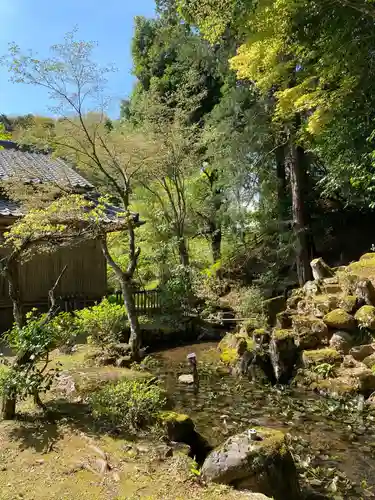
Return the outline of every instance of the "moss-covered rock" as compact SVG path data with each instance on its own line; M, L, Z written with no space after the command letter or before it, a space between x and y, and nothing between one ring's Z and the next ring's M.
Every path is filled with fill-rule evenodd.
M369 368L372 369L372 368L375 364L375 353L373 353L363 359L363 363Z
M355 330L356 326L356 322L353 316L348 313L342 309L335 309L324 316L323 321L328 327L346 331L351 331Z
M304 367L308 368L314 366L325 363L333 364L337 364L341 361L342 357L339 352L334 349L330 348L323 348L325 349L311 350L307 350L303 351L302 356L302 360Z
M311 389L315 390L320 393L329 395L333 397L345 396L351 396L359 392L359 386L358 382L354 379L342 377L333 378L323 379L313 382L310 386Z
M278 313L276 316L276 328L283 329L287 329L291 327L292 325L292 316L289 311L285 311Z
M328 335L328 328L322 320L312 317L295 315L293 318L292 323L296 346L302 349L316 348L325 341L327 341Z
M242 333L234 334L227 333L224 337L219 344L218 348L220 352L220 359L224 364L233 366L238 362L246 351L251 351L255 344L252 338Z
M315 258L317 259L312 260L310 265L311 265L314 280L320 280L324 278L328 278L334 276L334 273L332 269L326 264L322 258Z
M296 468L287 446L284 434L279 430L255 427L257 439L252 439L252 435L247 431L231 437L207 456L202 468L202 477L205 481L231 485L235 487L265 494L277 500L300 500L301 495Z
M354 316L360 327L369 329L373 331L375 331L375 307L371 305L364 305L356 312L355 316Z
M372 370L368 368L363 363L359 363L354 366L350 368L345 367L341 367L338 371L338 375L341 379L346 381L350 385L356 388L357 392L367 395L371 394L375 389L375 374Z
M311 313L318 318L322 318L331 311L338 307L339 299L337 295L320 294L314 297L313 299Z
M275 328L272 334L269 350L271 362L275 373L276 380L281 383L287 383L290 379L292 377L293 371L298 354L298 349L295 343L294 334L293 330L283 329L279 329Z
M343 310L350 314L352 314L356 308L357 304L357 297L354 295L347 294L343 294L339 299L338 303L338 307Z

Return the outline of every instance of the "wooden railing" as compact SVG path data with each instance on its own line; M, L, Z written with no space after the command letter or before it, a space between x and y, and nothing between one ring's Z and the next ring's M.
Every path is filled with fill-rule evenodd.
M135 307L137 312L146 314L152 311L161 311L161 295L159 290L138 290L133 292ZM117 302L122 303L122 291L116 291L115 293Z

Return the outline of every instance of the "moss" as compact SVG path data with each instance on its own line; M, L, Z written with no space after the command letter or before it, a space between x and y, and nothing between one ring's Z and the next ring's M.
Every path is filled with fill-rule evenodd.
M327 348L322 349L312 350L307 350L303 351L303 362L305 366L317 365L324 363L331 363L333 364L341 361L341 355L335 349Z
M237 349L228 347L222 347L221 350L220 359L224 364L228 364L230 365L234 363L238 360L238 354Z
M361 256L359 260L362 261L362 260L375 259L375 253L371 252L373 253L367 253Z
M366 254L367 256L356 262L351 263L347 268L347 272L351 273L362 278L368 278L370 279L375 277L375 254Z
M351 330L355 329L356 325L354 317L342 309L335 309L324 316L323 321L330 327L345 330Z
M158 419L162 422L169 422L173 421L174 422L181 423L186 422L191 420L189 416L185 414L181 414L176 412L170 411L164 411L158 413Z
M276 340L284 340L288 338L294 338L294 334L293 330L285 329L281 329L275 328L273 331L273 338Z
M266 427L259 426L254 428L261 436L263 439L260 446L266 450L268 454L286 454L287 450L285 443L285 436L283 432L279 430Z
M355 319L356 319L360 327L367 328L371 330L375 330L375 307L370 305L365 305L359 309L355 315Z
M247 350L250 351L254 349L255 345L255 344L254 340L250 337L242 333L235 334L235 336L241 343L241 340L244 340L246 342Z
M339 308L340 308L348 313L352 313L355 310L357 302L357 297L353 295L347 294L345 294L340 297L339 302Z

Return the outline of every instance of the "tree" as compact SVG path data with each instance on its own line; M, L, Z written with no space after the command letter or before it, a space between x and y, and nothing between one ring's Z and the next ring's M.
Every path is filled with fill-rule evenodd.
M107 262L113 269L120 281L131 330L130 341L134 357L138 357L141 339L139 326L132 293L132 279L136 268L140 250L136 245L135 226L130 210L130 199L134 177L145 167L150 156L150 149L144 147L144 142L139 134L118 123L111 123L105 113L106 99L104 93L107 72L113 71L111 67L100 67L91 60L95 43L75 40L76 31L66 35L64 42L51 47L52 57L41 60L32 55L24 55L16 45L11 46L8 60L8 66L14 82L35 85L46 90L55 106L51 108L58 117L53 127L38 123L33 127L26 129L23 138L27 142L46 146L52 149L55 155L70 159L93 180L102 191L111 195L116 202L120 203L122 208L127 215L128 255L129 256L127 269L123 270L110 255L105 238L101 238L102 249Z

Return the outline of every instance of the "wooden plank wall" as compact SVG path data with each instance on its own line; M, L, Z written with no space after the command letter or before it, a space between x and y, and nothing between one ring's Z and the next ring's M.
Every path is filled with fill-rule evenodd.
M67 269L56 290L56 297L76 296L88 301L100 300L107 292L106 264L98 241L89 241L72 248L61 248L54 253L35 256L32 260L19 267L22 298L27 306L44 307L48 301L48 292L55 282L62 269L67 265ZM11 304L8 294L8 285L6 279L0 275L0 331L10 327L9 318L11 318Z

